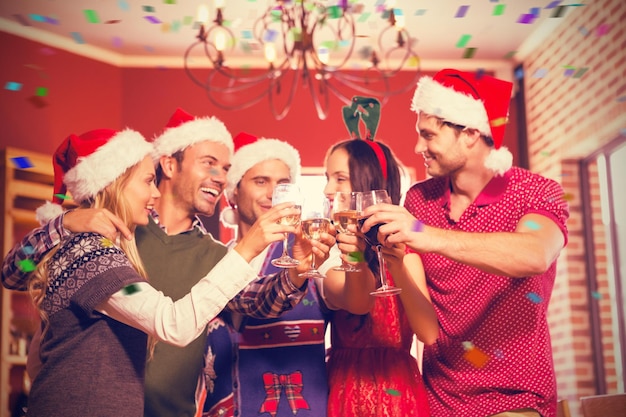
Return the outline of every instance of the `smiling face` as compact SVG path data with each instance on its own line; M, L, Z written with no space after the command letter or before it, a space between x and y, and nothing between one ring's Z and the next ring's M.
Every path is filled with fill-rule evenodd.
M122 191L127 202L130 218L130 222L136 225L147 225L149 216L154 206L156 199L160 198L160 193L157 188L155 182L155 174L154 165L151 157L147 156L133 168L127 182Z
M428 174L434 177L450 175L462 169L467 164L467 154L463 145L463 137L466 133L462 131L459 135L455 129L443 123L437 117L419 113L416 128L419 137L415 149L415 153L421 153L425 160L424 164Z
M249 169L243 176L233 193L233 199L238 211L240 220L241 226L246 227L250 226L264 213L272 207L272 195L274 187L278 184L290 182L290 171L288 166L283 161L276 159L271 159L256 164Z
M329 155L326 161L326 170L325 174L327 179L326 185L324 189L324 193L328 199L332 201L336 192L342 191L345 192L351 192L352 190L350 179L349 156L347 151L343 148L338 148Z
M171 182L173 203L187 212L190 218L198 213L210 216L214 214L215 207L224 189L226 181L226 175L230 166L230 154L228 149L224 144L208 141L203 141L190 146L184 150L183 158L181 162L174 161L176 168L172 173Z

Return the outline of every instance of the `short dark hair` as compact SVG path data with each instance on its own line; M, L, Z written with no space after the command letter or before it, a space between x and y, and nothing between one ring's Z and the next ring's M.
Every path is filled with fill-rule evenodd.
M180 172L182 162L184 159L184 150L180 150L171 155L171 157L175 158L178 164L178 169ZM156 172L156 185L158 186L160 183L163 177L163 171L160 162L157 162L157 165L155 170Z

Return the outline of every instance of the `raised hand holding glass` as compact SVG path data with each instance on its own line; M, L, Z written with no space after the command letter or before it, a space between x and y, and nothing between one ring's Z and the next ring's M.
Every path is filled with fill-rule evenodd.
M327 233L330 226L329 211L329 201L324 197L322 201L313 199L305 202L302 217L302 232L306 239L320 241L322 233ZM299 274L300 277L315 278L326 278L316 269L315 260L315 256L312 251L311 256L311 267L303 273Z
M332 207L334 225L340 233L344 233L348 235L353 235L353 233L347 229L349 225L356 225L358 216L357 205L357 198L358 192L336 192L334 196ZM345 262L342 259L342 265L333 268L333 270L351 272L360 272L361 270L353 265Z
M381 250L382 246L378 240L378 229L383 224L378 224L371 227L367 232L363 234L368 244L375 246L379 265L379 274L381 286L369 294L376 296L389 296L399 294L401 289L388 284L387 281L385 265ZM367 207L381 203L391 203L391 200L386 191L387 190L371 190L373 191L360 193L358 197L357 208L359 213L362 213ZM360 229L367 218L361 216L357 222Z
M284 184L279 184L274 188L272 198L272 206L285 202L293 202L296 207L301 208L302 198L299 187L297 185L289 183L282 183ZM288 251L288 240L289 234L285 232L283 243L283 252L281 257L272 260L271 263L275 266L285 268L292 268L299 265L299 261L289 256ZM300 221L300 215L291 215L287 216L281 217L278 222L284 225L297 225Z

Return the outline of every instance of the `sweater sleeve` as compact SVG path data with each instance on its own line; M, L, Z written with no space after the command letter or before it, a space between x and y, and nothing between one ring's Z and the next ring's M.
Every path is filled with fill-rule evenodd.
M132 284L115 293L97 307L97 310L117 320L154 336L161 341L177 346L185 346L197 338L205 329L208 322L219 314L229 301L257 277L256 273L244 259L235 251L230 251L209 273L193 286L189 294L175 302L155 289L148 282L140 282Z

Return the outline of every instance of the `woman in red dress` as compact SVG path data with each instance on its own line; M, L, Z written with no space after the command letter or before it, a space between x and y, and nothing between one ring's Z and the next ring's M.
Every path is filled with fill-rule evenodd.
M371 308L367 314L355 315L343 310L335 311L331 324L331 346L328 357L329 393L328 417L383 417L430 416L426 393L416 358L410 354L414 333L422 343L431 344L437 339L439 327L426 287L423 269L419 255L402 247L383 248L388 283L403 290L397 296L371 297ZM337 191L367 191L375 189L386 189L394 205L400 204L400 168L389 148L381 142L356 139L338 143L329 150L326 160L326 173L328 180L324 193L331 199ZM358 250L365 255L355 264L368 274L378 275L378 263L375 252L357 232L357 236L338 235L337 239L345 260L355 262L354 252ZM344 280L359 279L356 273L346 272ZM332 291L328 291L327 304L333 308ZM336 285L327 278L322 285L330 287Z

